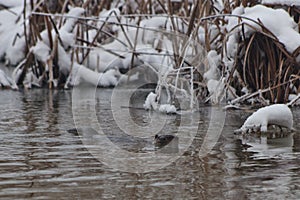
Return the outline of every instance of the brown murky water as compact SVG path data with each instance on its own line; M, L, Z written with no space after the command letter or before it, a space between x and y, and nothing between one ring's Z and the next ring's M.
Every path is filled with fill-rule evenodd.
M206 156L199 158L198 153L207 131L211 113L209 107L201 107L198 132L187 151L175 161L163 168L147 173L136 173L120 171L104 164L94 157L83 143L82 138L75 134L69 133L65 130L75 127L72 112L72 91L51 91L39 89L20 92L5 90L0 92L0 198L15 199L24 199L28 198L37 199L72 199L77 198L88 199L178 199L300 199L300 132L279 138L272 139L252 137L248 138L247 143L252 146L245 150L241 144L241 139L233 135L233 130L238 128L249 114L241 111L227 111L225 124L223 130L212 151ZM102 120L107 136L118 146L134 153L155 151L152 142L152 138L136 139L123 133L113 121L109 106L96 105L98 120ZM173 115L166 116L167 122L162 132L176 132L181 120L192 120L192 115L181 116L183 118ZM140 109L131 109L131 117L138 123L145 123L149 118L149 113ZM106 102L112 90L98 88L96 98L100 102ZM293 108L295 128L300 131L300 108Z

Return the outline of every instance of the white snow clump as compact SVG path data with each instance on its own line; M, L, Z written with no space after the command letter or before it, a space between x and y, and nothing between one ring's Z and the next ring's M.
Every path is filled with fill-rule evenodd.
M250 116L246 120L241 128L235 131L235 133L244 133L253 131L258 132L256 131L267 132L268 128L268 125L276 125L280 127L285 127L289 130L293 130L293 117L292 113L290 109L287 105L283 104L276 104L268 106L259 109Z
M172 114L176 113L177 110L175 106L170 104L163 104L159 105L156 99L157 98L157 94L150 92L147 97L145 101L144 105L143 105L146 110L150 110L152 109L156 111L158 111L162 113L168 114Z

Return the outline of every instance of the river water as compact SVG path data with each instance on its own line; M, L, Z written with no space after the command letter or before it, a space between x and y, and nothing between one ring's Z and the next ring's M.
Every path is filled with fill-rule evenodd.
M240 127L250 112L233 110L227 111L224 125L221 132L212 139L213 149L206 154L199 155L210 127L217 127L222 122L218 120L211 122L213 118L212 107L206 106L202 107L198 113L177 115L159 115L140 109L142 104L135 104L136 108L130 108L130 117L119 118L128 130L122 131L121 125L115 121L119 114L114 116L111 110L111 89L96 89L95 102L85 102L86 109L91 108L96 109L96 121L101 122L101 127L106 136L113 144L131 155L151 155L148 160L150 164L139 162L133 158L130 162L112 162L119 158L118 151L112 152L113 147L102 145L103 134L98 140L92 141L95 146L99 140L100 157L96 156L81 133L88 132L89 119L82 115L82 120L87 126L78 133L70 133L66 131L75 127L74 116L74 95L71 90L59 90L34 89L27 91L21 91L1 90L0 98L0 198L7 199L80 199L143 199L147 198L154 199L300 199L300 133L287 134L279 138L268 138L264 136L251 136L245 139L234 135L233 131ZM146 126L153 119L165 120L164 125L160 130L159 134L166 134L179 133L179 148L173 152L173 150L162 152L153 145L154 131L151 136L137 137L132 121L142 126ZM295 128L300 131L300 108L293 108ZM188 129L189 124L197 123L197 129ZM160 156L157 165L150 162L156 159L155 155ZM106 156L107 162L102 162L101 156ZM145 174L141 170L141 166L145 166ZM247 143L248 149L241 143ZM128 131L135 135L130 137ZM120 107L119 110L128 109Z

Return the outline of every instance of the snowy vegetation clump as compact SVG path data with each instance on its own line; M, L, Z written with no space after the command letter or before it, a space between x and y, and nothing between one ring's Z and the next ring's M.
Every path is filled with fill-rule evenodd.
M162 112L160 113L172 114L176 113L177 110L175 106L170 104L158 104L157 99L157 95L155 93L151 92L150 92L147 97L145 101L144 108L147 110L152 110Z
M114 1L61 1L36 0L32 1L14 0L0 0L0 4L3 8L0 12L0 57L4 63L14 67L12 75L0 71L0 85L5 88L30 88L34 87L69 88L83 83L98 87L113 87L120 83L120 78L129 80L133 76L141 78L145 81L154 80L157 84L155 92L149 95L145 103L145 108L167 113L173 113L180 109L196 110L199 102L210 102L214 104L225 102L235 105L242 103L286 103L300 93L300 80L299 76L300 58L299 10L295 9L298 5L292 1L269 1L247 2L233 1L227 4L220 0L204 1ZM148 69L133 75L132 69L141 66ZM290 6L289 9L278 8L278 5Z
M227 14L223 17L229 22L222 27L227 33L226 35L222 34L219 36L226 37L224 46L216 42L216 43L222 51L216 55L215 61L221 54L222 60L217 62L224 66L220 72L222 77L226 79L227 89L235 96L244 96L243 101L263 103L264 104L273 103L288 102L288 92L295 94L299 93L299 76L298 76L300 56L299 55L300 39L299 28L297 24L287 11L280 9L275 9L261 5L257 5L250 7L239 6L232 10L232 14ZM286 62L285 55L291 55L293 62ZM294 90L287 91L289 87L296 83ZM257 91L261 91L260 95L252 96ZM231 85L235 88L234 92L230 89ZM288 77L281 77L284 73ZM281 55L284 59L280 60Z
M283 104L275 104L273 105L264 107L259 109L250 116L247 119L244 123L241 128L235 131L237 133L255 132L259 131L261 132L265 132L268 130L268 126L273 125L275 125L281 128L284 127L288 129L288 130L292 130L293 128L293 117L292 113L290 109L287 105Z

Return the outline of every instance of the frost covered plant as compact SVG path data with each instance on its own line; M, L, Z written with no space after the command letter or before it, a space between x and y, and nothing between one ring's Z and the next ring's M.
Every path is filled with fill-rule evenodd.
M236 130L235 133L257 132L259 131L262 132L267 132L268 128L268 126L273 125L279 126L280 128L284 127L288 129L289 130L293 130L293 117L292 113L290 109L287 105L283 104L276 104L268 106L259 109L250 116L249 116L240 129Z

